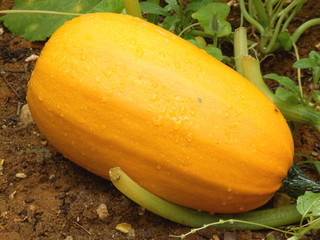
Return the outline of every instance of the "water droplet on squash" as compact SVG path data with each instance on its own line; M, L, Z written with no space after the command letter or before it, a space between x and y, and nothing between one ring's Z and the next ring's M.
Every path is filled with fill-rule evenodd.
M179 113L182 115L184 115L186 112L186 110L185 106L182 106L180 109Z
M152 120L153 124L157 126L161 125L163 118L161 115L159 115L155 116Z
M167 106L163 106L165 107L161 108L160 113L164 114L167 110Z
M241 211L245 210L244 209L244 207L242 206L238 209Z
M153 94L150 99L152 100L150 101L154 101L158 100L158 95L154 94Z
M157 88L158 87L158 83L154 81L153 83L152 81L152 87Z
M83 54L81 54L80 57L81 60L84 61L87 59L87 55Z
M193 138L193 134L192 133L188 133L186 137L187 142L190 142L188 143L192 142Z
M161 170L161 166L159 165L157 165L157 169L160 170Z
M186 117L174 117L172 118L171 118L175 125L174 124L174 129L177 130L182 126L184 122L188 120L188 118Z
M41 102L45 101L44 100L44 99L43 95L39 94L38 96L38 100Z
M144 53L143 49L141 47L137 47L135 53L137 57L143 57Z
M224 206L228 205L227 204L225 201L221 204Z
M227 191L230 192L232 192L232 188L230 187L228 187Z
M130 43L135 44L136 44L136 41L133 37L130 41Z
M108 79L111 77L111 71L105 70L102 71L102 72L104 76Z

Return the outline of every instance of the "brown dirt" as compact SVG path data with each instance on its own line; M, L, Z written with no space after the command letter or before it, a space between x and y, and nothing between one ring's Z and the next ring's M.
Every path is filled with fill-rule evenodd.
M40 53L43 43L32 43L11 34L7 29L0 25L5 31L0 37L0 159L4 159L3 169L0 173L0 240L63 239L90 239L102 240L113 239L117 240L128 239L169 239L169 235L188 232L189 228L165 220L143 209L129 200L115 189L111 183L91 174L63 158L45 139L34 124L24 125L19 118L19 112L22 105L26 103L25 97L28 81L35 62L26 62L25 59L31 55ZM186 239L204 240L209 239L265 239L268 234L274 234L278 240L284 237L279 234L269 231L247 231L241 232L206 229L195 234ZM291 67L295 59L293 54L281 51L265 60L262 65L263 73L269 73L273 72L296 79L296 73ZM295 136L296 149L297 153L313 154L319 161L320 135L307 126L302 126ZM320 41L320 26L309 29L302 37L298 44L301 57L306 57L310 50L320 50L315 47ZM319 0L309 0L303 9L293 22L298 25L310 18L319 17ZM116 225L123 222L131 223L135 232L128 235L115 230ZM100 204L106 204L109 215L105 220L100 219L96 211ZM7 9L11 6L12 1L3 0L0 4L0 9ZM320 239L319 233L314 232L303 239ZM311 74L306 70L303 76L307 84ZM26 178L20 178L16 177L17 172L26 174ZM239 11L236 7L233 11Z

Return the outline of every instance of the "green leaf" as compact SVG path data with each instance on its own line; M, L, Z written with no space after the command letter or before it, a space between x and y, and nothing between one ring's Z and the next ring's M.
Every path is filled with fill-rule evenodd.
M124 9L125 8L124 4L124 0L100 0L100 3L99 3L95 6L89 11L90 13L97 12L108 12L121 13Z
M209 4L210 3L212 3L212 0L194 0L190 2L187 7L187 11L191 11L195 12L199 10L201 8Z
M222 61L223 59L223 55L221 49L218 48L213 46L208 45L206 48L203 49L207 51L206 52L217 59L217 60Z
M164 9L169 12L169 11L173 11L171 10L175 11L176 14L179 14L180 12L180 7L177 1L175 0L166 0L167 5L166 5Z
M291 35L287 32L282 32L278 35L278 39L279 41L281 46L287 51L289 51L292 47L292 42Z
M156 14L165 16L169 16L170 14L163 8L157 4L153 2L140 2L141 11L144 12L151 14Z
M320 195L319 193L315 193L308 191L307 190L304 195L299 197L297 200L297 209L302 216L307 217L311 217L309 216L316 217L320 217Z
M298 68L303 68L301 69L307 68L311 68L312 72L313 79L315 84L316 84L319 82L320 76L320 55L319 53L315 51L311 51L309 54L309 58L304 58L297 61L293 64L293 67Z
M305 58L301 59L297 61L293 64L293 67L298 68L304 69L305 68L310 68L315 67L317 66L315 61L312 59L308 58Z
M164 20L162 24L162 27L168 30L173 32L175 28L176 24L178 24L180 21L180 19L174 16L167 16Z
M1 18L7 28L12 32L30 41L44 40L49 37L52 33L66 21L72 19L74 16L67 16L47 14L8 14L2 17ZM123 8L123 0L70 0L66 1L48 0L35 0L31 1L21 0L15 0L13 10L41 10L62 12L75 13L81 14L91 12L99 12L103 11L108 12L121 12Z
M192 14L192 18L197 19L202 27L206 33L211 34L217 35L219 37L225 36L231 33L232 30L231 25L226 19L229 14L230 10L230 8L227 4L219 3L212 3L203 7L198 11Z
M288 77L279 76L279 75L272 73L270 74L264 75L264 79L265 78L271 79L276 81L285 87L297 96L301 96L300 91L298 87L293 80Z
M274 94L283 100L287 102L293 103L294 104L298 104L300 103L300 99L293 93L282 87L278 87L275 92L276 93Z
M319 104L320 102L320 91L318 90L314 90L312 97L313 97L314 102Z

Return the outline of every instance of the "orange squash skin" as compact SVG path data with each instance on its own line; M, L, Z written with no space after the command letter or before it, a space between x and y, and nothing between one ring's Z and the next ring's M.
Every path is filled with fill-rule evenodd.
M131 177L149 191L167 200L187 207L211 212L228 213L244 212L259 207L268 201L278 189L292 164L294 148L291 134L285 120L274 104L253 85L233 70L182 39L161 28L131 16L108 13L96 13L84 15L67 22L54 33L45 46L37 63L29 83L27 98L30 110L35 121L40 130L53 145L67 158L86 169L106 179L110 168L119 166Z

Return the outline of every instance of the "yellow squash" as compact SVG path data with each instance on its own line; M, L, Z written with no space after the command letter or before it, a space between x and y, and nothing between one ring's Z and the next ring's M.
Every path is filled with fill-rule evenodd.
M107 178L109 169L118 166L143 187L164 199L191 208L213 212L229 213L243 212L259 207L270 199L279 188L291 165L294 151L291 134L284 118L271 101L253 85L233 70L186 41L163 29L147 22L130 16L108 13L96 13L81 16L66 23L55 32L45 46L37 63L29 83L27 98L32 115L40 130L55 147L67 158L86 169L102 177Z

